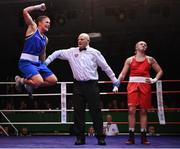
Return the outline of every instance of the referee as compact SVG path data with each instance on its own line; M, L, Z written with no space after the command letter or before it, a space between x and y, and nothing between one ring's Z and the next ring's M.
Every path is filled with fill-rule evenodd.
M120 84L111 68L109 66L104 58L99 51L89 46L90 40L90 39L89 35L85 33L81 33L78 38L78 47L75 47L67 49L62 50L58 50L53 53L45 60L45 64L48 65L54 60L57 58L64 60L68 60L69 63L73 73L74 81L73 95L74 97L73 101L74 111L74 129L76 137L75 145L81 145L85 144L85 113L86 103L87 103L89 108L93 123L93 127L95 128L96 136L98 141L98 145L106 145L105 139L105 135L103 133L103 120L101 111L100 106L100 97L98 85L98 74L97 70L98 66L103 70L112 81L113 82L113 86L117 87L115 91L118 91L119 84Z

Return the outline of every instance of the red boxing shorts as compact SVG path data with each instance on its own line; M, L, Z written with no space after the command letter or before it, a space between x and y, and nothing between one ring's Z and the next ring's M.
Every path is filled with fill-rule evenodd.
M130 82L129 82L127 87L128 95L128 107L131 106L139 106L141 108L147 109L152 107L151 104L151 84L144 83Z

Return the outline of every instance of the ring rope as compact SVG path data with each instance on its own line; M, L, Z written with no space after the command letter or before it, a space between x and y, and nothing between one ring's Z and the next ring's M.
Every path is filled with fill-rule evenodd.
M9 124L9 125L16 125L16 124L73 124L73 122L66 122L66 123L62 123L62 121L61 122L11 122L10 124L9 122L1 123L0 124ZM61 93L48 93L48 94L33 94L33 96L66 96L66 95L74 95L72 93L67 93L66 92L62 94ZM28 96L28 94L9 94L7 95L7 94L4 95L4 94L1 94L0 97L15 97L16 96ZM128 109L102 109L102 111L112 111L112 112L114 111L117 112L117 111L128 111ZM180 93L180 91L179 90L174 90L174 91L162 91L162 93L164 93L164 94L170 94L171 93ZM180 82L180 80L160 80L161 82L165 82L165 83L167 82L168 84L169 82ZM100 95L114 95L114 92L102 92L102 93L100 93ZM175 111L175 110L179 110L180 108L165 108L164 110L166 111ZM15 84L15 82L0 82L0 84L5 84L8 85L8 84ZM59 82L57 84L61 84L62 85L62 83L64 83L64 84L73 84L73 82ZM98 83L112 83L112 81L98 81ZM128 124L128 122L113 122L118 124ZM179 124L180 122L167 122L167 124ZM148 124L159 124L159 122L149 122ZM2 112L10 112L10 110L0 110L2 114ZM127 94L127 92L119 92L117 94ZM69 111L73 111L73 109L66 109L65 113L67 111L68 113ZM158 111L158 109L149 109L149 111ZM55 112L58 112L61 111L61 113L63 113L61 108L61 110L55 110ZM122 81L122 83L128 83L128 81ZM48 112L53 112L54 110L47 110ZM92 122L86 122L87 125L89 123L89 124L92 124ZM28 111L26 110L26 112L32 112L32 110L29 110ZM152 91L152 93L156 93L156 91ZM11 112L15 112L15 110L11 110ZM17 113L19 111L20 112L20 110L16 110ZM39 112L42 112L43 110L39 110ZM21 111L24 111L25 112L25 110L21 110ZM34 112L36 111L37 112L37 110L34 110ZM86 111L89 111L88 109ZM139 123L139 122L136 122ZM61 115L62 116L62 114Z
M50 125L55 124L53 125L59 124L57 125L62 124L66 124L64 125L69 124L74 124L74 122L68 122L64 123L60 122L12 122L13 125ZM180 125L180 122L166 122L166 124L173 125ZM118 124L118 125L122 124L126 125L124 124L128 124L128 122L111 122L114 124ZM7 125L10 123L6 122L0 122L1 125ZM159 122L148 122L148 124L159 124ZM93 124L93 122L85 122L85 124ZM140 122L136 122L136 124L140 124Z
M2 111L0 111L3 116L8 122L8 124L12 126L15 130L16 132L17 137L18 135L18 130L13 124Z
M0 97L17 97L30 96L28 94L0 94ZM43 94L44 93L40 94L33 94L33 96L58 96L62 95L61 93L49 93ZM116 92L118 93L110 92L101 92L100 95L110 95L123 94L127 94L127 92ZM162 91L163 94L169 94L180 93L180 90L175 90L177 91ZM64 94L63 95L73 95L73 93L66 93ZM153 94L157 93L155 92L157 91L152 91Z
M52 109L38 109L34 110L0 110L0 112L60 112L63 110L55 109L56 110ZM129 110L127 109L101 109L101 111L106 112L124 112ZM180 111L180 108L164 108L165 111ZM155 108L152 108L154 109L148 109L148 111L151 111L149 112L153 111L157 111L159 109ZM75 110L71 109L66 109L67 112L72 112ZM85 109L85 111L89 111L89 109ZM137 109L135 110L139 110L141 109Z
M172 83L170 82L175 83L176 83L180 82L180 80L161 80L162 82L167 83ZM4 85L2 84L7 85L15 84L15 82L0 82L0 85ZM111 81L98 81L98 83L102 84L103 83L107 83L108 84L113 82ZM57 82L57 84L65 83L68 84L73 84L73 82ZM127 83L130 81L123 81L120 83Z

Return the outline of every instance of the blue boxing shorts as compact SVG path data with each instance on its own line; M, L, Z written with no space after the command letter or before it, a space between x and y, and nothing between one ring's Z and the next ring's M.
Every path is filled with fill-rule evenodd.
M19 68L23 75L23 77L28 79L35 75L39 74L43 77L41 78L46 78L53 74L53 72L43 63L41 61L37 62L30 61L28 60L20 59L18 64Z

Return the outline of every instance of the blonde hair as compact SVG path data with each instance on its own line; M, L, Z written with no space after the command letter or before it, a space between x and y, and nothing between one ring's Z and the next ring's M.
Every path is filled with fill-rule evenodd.
M37 26L38 24L38 23L42 21L46 18L50 18L48 16L42 15L43 16L39 16L36 20Z

